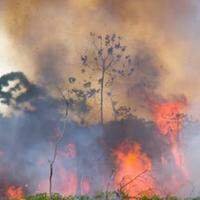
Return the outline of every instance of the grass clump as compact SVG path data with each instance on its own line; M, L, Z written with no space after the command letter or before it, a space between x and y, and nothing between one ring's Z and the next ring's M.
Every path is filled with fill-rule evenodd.
M53 194L51 198L50 198L48 194L44 193L40 194L38 194L31 196L26 197L25 200L92 200L94 199L90 197L85 195L77 196L69 196L65 197L60 195L57 193Z
M157 195L153 195L151 196L145 195L137 197L131 197L127 194L122 192L123 193L111 192L100 192L93 196L82 195L78 196L69 196L65 197L57 193L53 194L52 198L50 199L49 195L46 193L38 194L31 196L26 197L24 200L179 200L181 199L174 196L171 196L161 197ZM200 198L188 198L184 200L200 200Z

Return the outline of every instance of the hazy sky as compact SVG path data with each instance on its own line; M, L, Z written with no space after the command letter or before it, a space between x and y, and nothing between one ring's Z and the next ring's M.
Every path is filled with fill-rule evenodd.
M199 77L200 69L199 65L200 27L200 2L197 0L162 0L158 1L152 0L128 0L124 1L118 0L62 0L58 1L52 0L45 1L39 0L8 0L6 1L1 1L0 35L0 74L16 70L21 70L32 80L36 82L46 75L46 70L53 74L56 70L57 77L61 77L66 74L73 73L78 66L81 52L88 47L88 36L91 31L103 34L110 33L116 33L123 36L125 44L128 46L130 52L133 54L141 47L137 44L144 44L144 51L148 51L154 58L155 68L161 65L164 69L161 79L157 86L156 90L163 96L170 98L175 95L184 95L188 98L190 106L193 112L198 115L197 109L200 99L200 81ZM38 60L45 55L48 60L48 53L49 49L56 53L56 58L63 61L58 62L52 67L43 66Z

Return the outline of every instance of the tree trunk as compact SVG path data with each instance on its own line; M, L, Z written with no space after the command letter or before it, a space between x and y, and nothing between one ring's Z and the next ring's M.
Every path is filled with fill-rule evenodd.
M50 168L49 181L49 192L50 200L52 199L52 183L53 169L53 163L50 163Z
M101 119L100 117L102 126L104 123L104 111L103 113L104 109L103 111L104 107L103 108L104 104L104 83L105 71L104 66L102 70L101 81L101 87L100 102L100 115Z

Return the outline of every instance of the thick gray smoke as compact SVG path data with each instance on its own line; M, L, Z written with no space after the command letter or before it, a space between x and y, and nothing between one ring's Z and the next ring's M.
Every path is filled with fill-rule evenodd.
M2 190L1 194L5 193L5 188L11 185L22 186L27 193L44 192L48 192L49 165L48 161L52 156L56 133L58 129L62 132L63 124L63 119L59 110L64 106L62 102L51 97L40 87L29 82L23 73L15 72L2 76L0 80L1 85L1 89L9 86L8 84L17 79L19 85L15 85L10 86L6 93L1 93L2 104L9 104L9 100L13 98L13 91L17 92L18 96L15 100L17 105L24 101L29 102L30 106L34 108L33 110L25 109L21 112L16 114L15 106L13 109L13 114L7 117L1 116L0 121L1 132L0 137L0 145L1 159L0 168L1 178L0 182ZM131 117L121 121L115 121L107 123L103 129L98 124L88 127L81 126L76 123L68 121L65 128L64 137L58 149L58 154L55 166L54 183L54 191L66 194L73 192L79 193L83 192L81 180L88 180L91 185L90 193L102 190L106 190L106 186L112 173L112 170L116 168L113 152L122 142L127 140L134 143L136 142L141 145L143 151L152 161L155 174L159 181L168 180L176 170L175 162L171 162L171 171L167 165L167 170L160 165L162 156L167 155L171 159L168 142L158 131L154 123L135 117ZM20 92L20 89L25 87L27 92ZM159 172L163 172L163 176L158 176ZM74 181L77 186L73 190ZM22 99L19 103L17 99ZM77 180L73 180L75 176Z
M63 131L63 119L59 110L63 107L63 102L55 99L47 95L44 90L30 83L22 72L14 72L3 76L0 78L1 92L1 104L11 106L11 100L14 101L12 110L12 114L6 117L1 115L0 120L1 132L0 137L0 141L1 162L0 167L1 178L0 182L2 190L1 195L5 194L6 188L11 185L23 187L27 193L44 192L48 192L49 165L48 160L52 159L56 138L57 130ZM104 187L104 178L108 176L109 170L108 166L106 167L105 153L101 146L100 140L103 134L101 129L98 125L93 127L84 128L73 122L67 122L66 129L64 133L64 137L59 147L57 159L55 166L54 182L55 184L54 190L66 194L75 192L69 189L73 183L70 177L77 176L77 189L74 191L80 193L81 184L79 180L88 179L93 182L94 186L93 191L99 190ZM32 109L21 109L21 104L27 102ZM69 170L70 176L66 175ZM20 106L21 112L18 112ZM7 89L5 93L5 86ZM71 147L70 150L66 148Z
M83 121L94 120L96 124L88 126L68 120L62 141L59 146L57 159L55 164L54 185L53 190L65 194L83 191L83 182L90 182L91 188L91 193L101 190L105 190L108 180L116 168L113 152L124 140L140 144L142 151L152 160L152 170L156 180L166 191L175 175L180 182L182 178L171 151L170 143L166 137L161 134L152 119L152 103L167 102L183 95L188 99L190 113L199 115L199 109L193 109L193 104L199 104L199 54L199 1L175 0L162 1L128 0L86 0L82 1L68 0L54 1L0 0L0 43L0 74L4 76L0 77L0 160L0 194L4 194L7 187L11 185L20 186L29 194L31 193L48 191L49 163L53 153L55 138L58 132L63 130L63 112L65 104L55 94L55 88L50 87L67 81L67 76L71 76L79 70L80 56L85 45L88 49L88 33L92 31L102 33L119 33L124 39L134 61L134 72L131 78L115 85L117 104L130 106L135 112L128 119L113 121L111 112L106 104L105 114L107 122L103 128L97 122L98 114L96 110L91 114L89 109L85 109L88 117L80 110L76 113ZM199 163L198 158L199 150L199 123L191 121L186 123L181 133L179 144L184 153L186 165L188 167L189 177L182 190L173 192L185 196L198 195L199 179ZM89 106L98 110L98 96ZM163 156L168 164L163 166ZM20 72L5 73L19 69ZM78 78L83 79L82 75L78 74ZM77 184L77 188L71 187Z

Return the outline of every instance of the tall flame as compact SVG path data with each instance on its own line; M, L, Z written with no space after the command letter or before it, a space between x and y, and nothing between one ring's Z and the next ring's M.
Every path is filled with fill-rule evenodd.
M171 153L174 159L176 166L179 170L179 171L182 175L182 182L180 178L181 177L176 177L174 174L171 178L176 186L179 187L183 184L183 182L187 180L188 176L187 168L185 164L184 157L180 147L179 135L183 125L183 121L184 115L186 108L186 101L172 101L174 102L170 102L162 103L154 105L154 119L157 126L159 130L159 132L167 137L167 139L171 147Z
M160 131L163 135L169 135L169 139L170 139L172 143L177 137L177 135L180 131L182 127L182 124L183 114L185 110L186 105L185 102L182 102L177 101L173 102L170 102L162 103L155 105L154 106L154 118L157 125Z
M127 142L123 142L114 152L114 154L116 157L117 170L115 178L115 184L122 189L123 188L129 195L134 196L138 195L140 192L144 191L144 192L154 188L154 182L153 180L150 176L146 175L151 171L152 167L152 165L151 161L146 154L143 153L139 144L135 143L136 144L131 144Z

